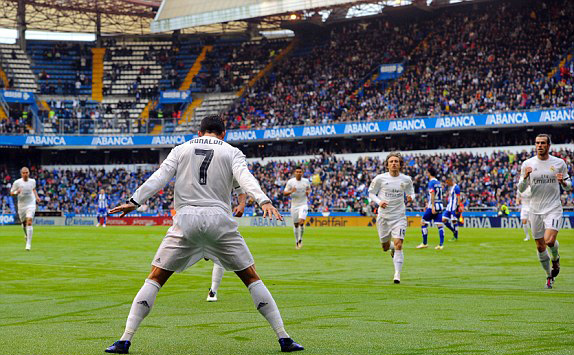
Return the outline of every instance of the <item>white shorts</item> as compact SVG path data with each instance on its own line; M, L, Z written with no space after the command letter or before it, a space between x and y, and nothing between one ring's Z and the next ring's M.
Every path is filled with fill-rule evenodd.
M562 211L557 211L544 214L530 214L530 225L534 239L539 239L543 238L546 229L550 229L558 231L562 228Z
M26 218L34 218L36 207L35 205L30 205L28 206L18 207L18 213L20 220L21 224L22 223L24 222Z
M377 218L376 224L378 233L381 243L387 242L392 238L400 239L404 239L406 233L407 223L407 218L402 218L398 219L388 220L384 218Z
M308 212L308 208L307 204L302 206L292 207L291 210L291 215L294 223L298 223L299 220L305 220L307 217Z
M254 264L253 258L243 238L238 231L238 224L232 217L230 213L218 207L183 207L173 218L173 222L157 251L151 265L170 271L181 272L204 258L208 259L230 271L238 271L243 270Z
M520 213L520 219L523 220L528 220L529 218L529 208L527 207L522 207Z

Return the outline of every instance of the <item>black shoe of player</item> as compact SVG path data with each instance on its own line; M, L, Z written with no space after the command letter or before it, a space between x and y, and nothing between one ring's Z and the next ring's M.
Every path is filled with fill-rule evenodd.
M552 264L552 273L551 273L553 278L554 278L559 275L560 269L560 257L558 257L557 260L554 261L553 259Z
M284 352L289 352L300 351L304 350L304 347L299 344L295 342L290 338L280 338L279 341L281 347L281 351Z
M128 341L117 341L105 350L106 353L127 354L129 354L129 348L132 342Z
M547 277L547 281L545 287L547 289L551 289L553 288L554 278L552 277Z

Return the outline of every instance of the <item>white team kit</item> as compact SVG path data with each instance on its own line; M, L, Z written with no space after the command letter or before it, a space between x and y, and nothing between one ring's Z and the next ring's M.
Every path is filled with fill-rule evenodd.
M531 190L531 194L529 206L529 218L533 236L536 240L544 237L545 229L560 230L562 224L563 212L560 196L560 188L556 176L557 173L562 173L564 177L564 181L568 179L568 170L565 162L561 159L550 155L547 160L542 160L535 156L525 161L522 165L519 186L520 191L525 192L528 186ZM527 179L524 179L526 167L531 167L532 171Z
M529 185L524 192L520 192L520 190L517 191L517 194L521 201L520 219L523 220L528 220L529 218L530 204L530 199L532 195L531 188Z
M297 223L300 220L306 220L308 213L308 201L306 193L307 189L311 187L309 180L305 178L301 178L301 180L297 180L296 178L291 178L287 183L285 189L288 190L295 190L291 195L291 214L293 221Z
M381 243L387 242L391 238L404 239L407 227L407 223L405 201L405 194L414 198L414 189L412 179L408 176L401 173L394 178L388 171L387 173L377 175L373 180L369 188L369 194L374 202L378 204L382 201L388 202L388 206L384 209L379 206L377 220L377 229Z
M181 272L205 257L231 271L238 271L246 269L254 263L253 258L244 240L237 230L238 224L232 217L231 196L235 180L248 195L254 198L259 205L271 200L262 191L257 181L249 171L244 154L238 149L215 137L199 137L173 148L158 170L133 194L133 200L141 204L162 188L175 176L175 203L176 215L151 264L166 270Z
M21 222L25 221L26 218L33 218L35 214L36 208L36 197L33 191L36 187L36 183L35 179L29 178L26 182L21 178L15 181L12 186L11 191L14 194L18 189L22 189L21 193L17 195L18 213Z

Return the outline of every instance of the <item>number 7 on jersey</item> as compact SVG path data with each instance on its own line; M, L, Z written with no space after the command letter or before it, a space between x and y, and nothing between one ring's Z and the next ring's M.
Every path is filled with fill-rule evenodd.
M206 185L207 183L207 172L210 164L212 160L214 154L214 150L212 149L195 149L194 151L195 155L205 156L201 164L199 172L199 184L202 185Z

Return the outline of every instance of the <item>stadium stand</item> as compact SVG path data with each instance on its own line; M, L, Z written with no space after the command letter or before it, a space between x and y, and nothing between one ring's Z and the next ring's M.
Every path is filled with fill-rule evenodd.
M563 77L549 76L572 51L574 31L567 23L574 13L574 5L567 1L529 2L526 6L516 3L477 4L440 10L438 15L426 20L396 25L381 19L335 26L330 29L329 39L303 44L303 49L281 63L263 80L238 101L228 113L228 128L257 128L299 124L312 124L342 121L362 121L472 112L485 112L568 106L573 104L572 79L569 70L562 70ZM373 82L369 80L379 64L405 62L407 69L401 77L393 82Z
M11 81L10 88L18 89L23 91L36 92L38 87L37 82L31 67L31 62L28 56L18 45L12 44L0 44L0 54L2 66L6 72L10 81Z
M61 95L91 95L91 85L92 80L91 75L91 59L92 55L91 50L93 43L73 43L46 41L29 41L27 53L31 56L32 63L31 67L38 79L39 89L40 94Z

